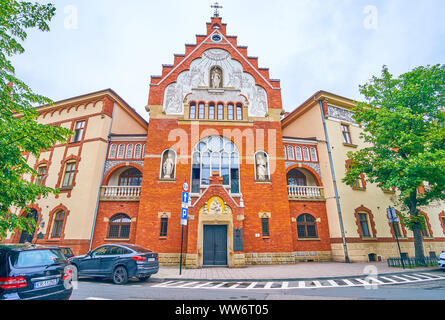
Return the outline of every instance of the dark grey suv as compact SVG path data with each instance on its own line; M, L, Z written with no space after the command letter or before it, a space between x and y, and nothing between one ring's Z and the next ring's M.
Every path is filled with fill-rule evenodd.
M68 300L72 293L72 287L71 283L72 271L69 263L61 251L59 247L43 246L39 246L27 244L19 244L15 245L0 245L0 300Z
M101 246L82 256L77 256L69 259L72 264L77 270L77 276L84 276L106 278L111 278L115 284L124 284L128 282L129 278L137 278L143 281L149 279L151 275L157 273L159 268L158 254L148 249L130 244L108 244Z

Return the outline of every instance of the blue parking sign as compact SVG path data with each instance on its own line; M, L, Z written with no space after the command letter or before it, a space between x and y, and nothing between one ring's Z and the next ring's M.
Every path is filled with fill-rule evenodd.
M187 225L188 212L188 208L182 208L181 211L181 225Z

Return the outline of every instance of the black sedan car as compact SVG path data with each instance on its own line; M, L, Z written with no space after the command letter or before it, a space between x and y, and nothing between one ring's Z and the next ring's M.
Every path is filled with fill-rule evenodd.
M111 278L115 284L126 284L130 278L137 278L143 281L149 279L151 275L157 273L159 268L158 254L151 251L151 250L130 244L109 244L101 246L82 256L77 256L69 259L72 264L76 269L78 276L84 276L106 278Z
M71 283L72 271L68 261L58 247L44 246L39 246L27 244L19 244L15 245L0 245L0 300L69 300L73 289Z

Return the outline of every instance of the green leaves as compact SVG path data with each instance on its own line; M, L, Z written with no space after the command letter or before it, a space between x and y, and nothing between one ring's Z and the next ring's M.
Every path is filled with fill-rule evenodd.
M365 97L365 102L359 103L355 109L355 120L363 125L364 129L361 137L369 147L347 154L354 163L353 169L348 171L343 181L349 184L357 173L363 172L369 181L379 183L382 188L389 188L396 187L400 194L399 199L408 209L410 213L416 212L416 206L426 205L432 201L445 199L445 131L445 65L436 65L417 68L396 78L389 73L388 68L384 65L380 79L374 76L370 82L360 87L360 91ZM417 193L417 188L424 183L428 184L429 188L422 194ZM413 192L417 194L415 200L411 197Z
M42 31L49 31L48 23L55 14L55 7L51 4L44 5L35 3L12 0L0 0L0 239L4 238L7 232L16 229L23 230L33 225L32 220L16 216L28 205L34 202L39 195L45 197L52 193L57 193L54 189L33 184L22 178L37 174L29 165L23 155L28 152L38 158L41 151L51 148L56 141L64 142L72 132L64 128L40 124L36 122L38 114L34 106L41 105L48 105L52 103L50 99L34 93L25 83L16 77L12 63L8 60L12 55L23 53L24 49L21 43L27 36L26 29L36 27Z

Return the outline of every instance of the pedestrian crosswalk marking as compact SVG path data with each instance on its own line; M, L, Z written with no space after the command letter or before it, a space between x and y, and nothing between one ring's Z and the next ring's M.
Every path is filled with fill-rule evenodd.
M202 282L198 280L194 281L168 281L153 285L150 287L170 288L193 289L212 289L225 290L229 289L238 290L278 290L301 289L335 288L348 287L365 287L371 285L387 285L404 284L440 280L445 280L445 276L435 275L428 273L414 273L412 274L389 275L381 276L376 275L372 277L347 279L345 278L325 279L323 285L321 280L304 280L289 282L291 281L280 281L258 282L254 281L228 282L220 282L216 280L206 282Z
M338 283L333 280L328 280L328 284L329 283L332 285L330 286L337 287L340 285Z
M273 283L274 282L269 282L265 285L264 289L268 289L272 287Z

